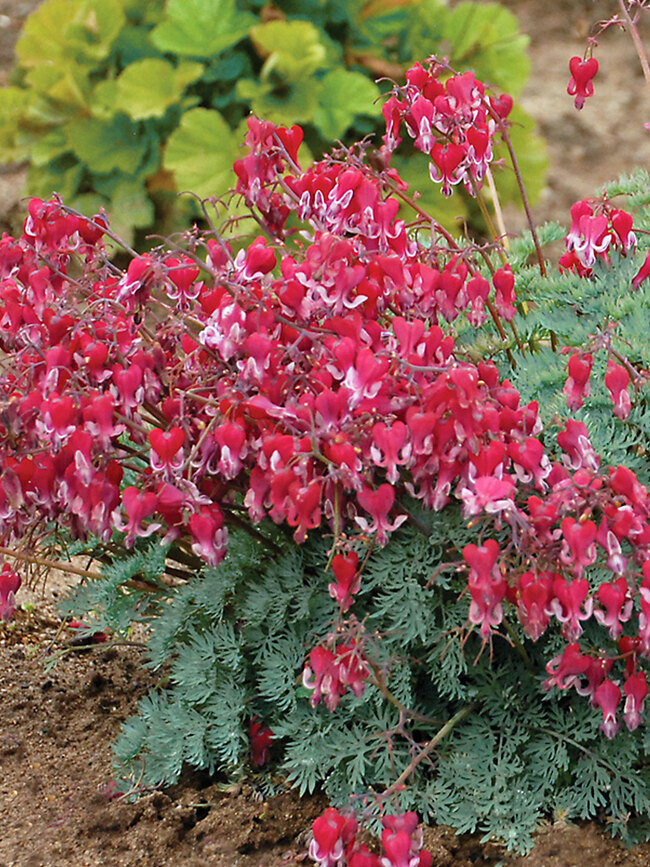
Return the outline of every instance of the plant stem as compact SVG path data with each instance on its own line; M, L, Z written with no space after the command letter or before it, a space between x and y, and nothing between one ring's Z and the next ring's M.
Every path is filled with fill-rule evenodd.
M635 22L631 17L626 7L624 0L619 0L619 6L628 28L641 65L647 86L650 90L650 66L646 52Z
M513 645L521 657L527 670L534 675L535 671L530 658L527 652L518 637L512 626L503 615L502 622L509 637Z
M517 159L505 122L493 111L490 112L497 123L502 134L502 137L508 151L519 190L534 244L540 272L542 276L546 276L546 270L541 247L537 233L525 187Z
M499 237L505 249L508 250L509 246L509 240L504 221L497 189L491 170L488 165L485 176L492 199L496 221L499 232Z
M382 797L385 798L393 794L402 787L405 782L414 772L419 764L423 761L434 751L437 746L453 729L456 725L464 719L478 707L478 703L474 703L461 709L442 726L436 734L426 745L418 755L414 757L410 764L404 770L396 780L382 793Z
M28 563L42 566L49 569L56 569L68 573L90 578L97 579L101 578L101 574L76 567L62 561L46 559L33 555L25 554L0 545L0 554Z

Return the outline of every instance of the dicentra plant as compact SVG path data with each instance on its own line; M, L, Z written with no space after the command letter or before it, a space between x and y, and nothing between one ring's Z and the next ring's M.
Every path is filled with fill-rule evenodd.
M334 804L314 825L310 856L322 867L428 867L417 816L501 838L512 848L528 849L536 823L545 815L608 816L613 831L634 839L648 830L650 769L644 711L650 643L650 503L647 487L649 353L644 328L650 296L645 237L650 218L647 174L637 173L602 195L576 204L569 233L552 224L515 240L457 238L428 215L390 162L402 137L429 158L431 179L448 195L461 183L478 202L489 226L500 219L497 203L483 200L484 183L493 188L494 146L501 139L518 182L521 176L510 136L511 98L489 92L471 72L456 74L443 59L414 64L383 106L387 132L379 149L367 141L336 150L304 171L297 160L303 131L249 118L246 155L234 164L238 192L261 233L249 244L226 241L217 227L190 231L140 256L131 248L121 269L106 254L116 238L103 215L88 219L57 201L32 200L22 237L0 241L1 428L0 529L3 555L41 566L56 555L88 553L95 560L69 605L90 635L106 632L123 641L135 622L148 629L150 663L162 676L115 744L118 773L126 797L175 782L185 765L236 776L248 773L264 792L287 782L305 792L321 786ZM359 842L359 822L381 831L382 857ZM544 245L567 237L560 268L543 259ZM7 566L0 577L15 594L16 576Z

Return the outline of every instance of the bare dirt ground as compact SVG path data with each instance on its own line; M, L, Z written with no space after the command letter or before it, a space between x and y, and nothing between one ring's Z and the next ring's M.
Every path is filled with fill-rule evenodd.
M272 867L306 862L305 843L311 822L324 806L321 798L300 799L289 793L265 802L248 783L237 791L224 791L223 782L188 776L181 785L128 805L108 798L111 769L110 745L122 722L151 682L136 648L102 648L67 654L51 672L45 667L50 653L64 641L55 604L66 582L58 578L42 592L20 591L19 602L31 604L0 630L0 843L0 867L137 867ZM609 31L596 52L601 66L593 99L578 113L566 92L569 56L582 53L591 22L613 15L618 4L588 0L505 0L531 38L533 73L522 100L547 138L551 160L547 189L535 210L536 219L568 221L570 205L636 165L650 165L650 135L642 126L650 117L650 101L633 48L624 33ZM482 845L473 837L457 837L448 828L427 829L425 841L434 857L434 867L617 867L650 866L650 844L627 851L596 824L578 825L550 822L539 830L535 849L527 857L509 856L495 844ZM7 81L15 39L22 22L37 0L0 0L0 85ZM25 170L16 166L0 168L0 222L6 224L19 202ZM508 211L506 224L513 232L524 224L520 215Z

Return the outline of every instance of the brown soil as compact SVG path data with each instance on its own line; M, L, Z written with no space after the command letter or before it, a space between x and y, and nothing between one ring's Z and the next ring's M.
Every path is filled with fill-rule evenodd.
M44 595L21 590L19 600L36 606L29 613L20 609L11 623L0 627L0 667L4 674L0 687L0 867L87 867L91 865L134 867L270 867L307 862L304 849L311 823L324 806L321 797L299 799L291 792L265 801L251 784L228 792L221 783L190 776L170 791L150 795L131 805L110 799L111 758L110 745L123 721L151 681L135 648L101 648L68 654L49 672L46 666L53 649L62 646L54 601L66 582L60 578L49 584ZM566 93L569 56L582 53L590 23L615 12L617 4L579 0L506 0L531 38L533 74L522 101L537 120L548 141L551 159L547 189L535 211L536 218L567 221L570 205L636 165L649 165L650 135L643 128L650 103L633 49L624 34L609 31L598 50L601 71L596 81L596 96L578 113ZM573 867L650 865L650 844L626 851L596 824L578 825L556 823L540 828L535 849L527 857L509 856L494 844L481 845L474 837L457 837L447 828L426 829L425 843L434 856L434 867ZM24 18L38 0L0 0L0 85L6 82L15 39ZM20 167L0 167L0 221L16 209L25 173ZM523 225L520 215L508 211L507 228L514 230Z
M264 801L252 783L233 788L192 774L168 791L153 793L130 805L110 798L111 760L110 745L125 717L132 713L137 699L152 683L151 675L141 667L141 656L135 648L103 648L70 651L48 672L47 664L54 649L65 647L54 612L54 598L64 583L59 579L48 585L45 597L20 591L22 599L37 600L33 611L19 610L10 624L0 626L0 666L4 674L0 688L0 828L0 867L89 867L95 865L126 867L277 867L310 862L305 854L310 825L326 804L321 797L301 798L290 792ZM425 844L434 857L433 867L589 867L597 865L636 867L650 865L650 844L627 851L595 824L577 825L558 823L540 829L536 848L526 857L508 855L496 844L481 845L473 836L458 837L448 828L426 829Z

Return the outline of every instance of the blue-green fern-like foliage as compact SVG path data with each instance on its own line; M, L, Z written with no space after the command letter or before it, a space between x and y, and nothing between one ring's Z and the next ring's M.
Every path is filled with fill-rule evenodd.
M321 704L314 709L300 680L306 656L319 638L335 626L336 604L327 596L327 539L316 533L300 548L274 528L267 530L273 549L240 530L232 533L229 556L220 567L207 569L183 586L149 594L127 586L135 573L128 561L151 561L150 576L160 555L152 544L110 568L109 580L83 585L71 607L101 611L100 625L126 636L133 618L150 623L149 666L161 674L161 683L140 701L136 715L127 720L114 747L117 774L126 792L175 784L184 766L235 776L249 775L264 792L281 780L305 793L321 788L336 805L352 802L372 810L369 789L381 793L410 764L414 742L424 746L451 717L466 708L468 712L392 801L396 809L417 811L424 820L504 840L510 849L530 849L535 828L545 816L587 818L604 809L615 832L632 839L645 832L650 811L650 739L644 729L607 741L598 728L601 717L582 697L541 691L544 663L562 647L560 635L549 633L520 655L503 636L482 650L478 635L462 641L468 602L460 596L467 580L451 565L472 536L456 507L418 517L427 523L427 535L413 525L399 529L385 548L372 551L354 609L365 616L366 652L380 668L387 690L405 708L415 712L400 735L401 711L375 686L368 685L362 697L346 695L333 713ZM269 769L251 768L248 724L254 715L272 729L275 737ZM522 631L512 624L515 643L526 641Z
M645 725L608 741L598 728L603 716L578 694L542 690L545 666L566 644L555 627L533 645L515 621L483 648L479 634L467 632L468 604L461 552L476 536L453 502L437 513L421 512L411 503L414 520L394 533L386 547L371 549L351 615L363 622L365 655L373 661L373 677L360 698L347 693L334 712L312 704L300 678L311 648L339 626L337 605L328 595L329 572L325 570L332 538L317 530L299 547L282 528L264 524L254 532L232 529L227 559L217 568L206 568L184 583L168 580L165 548L146 540L104 569L104 578L83 583L68 605L75 616L93 616L92 626L126 637L135 623L148 630L148 664L161 678L123 727L114 748L117 772L127 793L174 784L185 765L238 778L248 774L264 792L281 782L308 793L320 787L336 805L355 803L369 815L379 802L372 796L389 788L413 759L449 720L457 721L388 802L391 809L417 811L424 820L501 839L512 849L528 850L535 828L544 817L584 818L606 815L612 831L630 841L650 835L650 733ZM650 369L649 313L650 281L632 293L631 280L642 260L641 253L598 267L590 280L555 272L543 278L529 260L533 244L524 236L512 245L520 311L515 322L523 352L514 338L505 348L494 331L493 347L455 323L468 354L492 355L526 400L537 399L546 426L545 445L553 451L554 435L569 414L562 391L567 375L563 346L584 347L599 330L611 328L615 345L639 370ZM625 463L649 482L650 414L646 388L639 389L627 420L614 419L603 379L607 359L596 354L591 395L579 412L605 465ZM650 230L650 179L639 171L610 189L608 195L622 194L639 230ZM251 767L248 726L254 716L274 732L270 763L263 769ZM603 640L603 627L589 621L584 638L595 647ZM551 223L540 231L544 244L561 239L566 231ZM593 568L587 572L592 589L603 579Z

